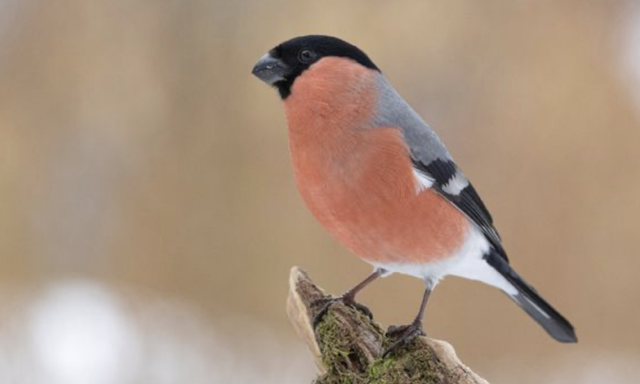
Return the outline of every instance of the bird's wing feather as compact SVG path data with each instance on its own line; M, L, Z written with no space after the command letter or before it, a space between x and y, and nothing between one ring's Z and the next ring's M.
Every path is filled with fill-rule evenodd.
M495 228L490 214L474 188L453 161L451 156L438 136L395 90L382 74L379 78L379 98L377 114L373 125L383 127L395 126L401 130L409 149L415 170L434 180L432 188L461 211L474 223L480 228L497 253L507 260L506 254L501 244L500 236Z
M433 189L455 206L479 227L498 254L507 260L506 252L504 250L501 243L501 239L493 224L493 219L475 189L464 175L452 160L446 160L436 159L426 164L412 157L412 161L415 169L429 177L433 180Z

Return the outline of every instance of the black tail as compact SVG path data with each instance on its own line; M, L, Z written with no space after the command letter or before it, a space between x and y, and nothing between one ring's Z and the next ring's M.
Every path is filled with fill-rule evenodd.
M519 306L539 324L555 339L560 342L567 343L576 343L577 339L572 325L542 298L537 293L534 288L525 282L510 266L504 259L499 256L494 254L486 255L486 261L508 281L518 292L513 295L509 295Z

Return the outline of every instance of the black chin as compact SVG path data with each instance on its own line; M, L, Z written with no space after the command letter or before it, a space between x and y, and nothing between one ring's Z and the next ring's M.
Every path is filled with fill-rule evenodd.
M277 88L279 94L282 100L284 100L290 96L291 94L292 81L287 80L283 80L277 82L272 85Z

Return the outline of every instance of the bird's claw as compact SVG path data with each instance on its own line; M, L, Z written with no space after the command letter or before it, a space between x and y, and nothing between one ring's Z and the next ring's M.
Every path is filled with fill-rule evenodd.
M415 321L409 325L401 326L390 326L387 331L385 336L391 339L394 339L393 343L384 351L383 356L384 357L388 356L393 351L400 347L408 344L412 341L419 336L425 336L426 334L423 329L421 322L415 322Z
M357 302L352 298L346 295L343 295L338 297L334 297L326 296L320 299L315 300L311 304L312 307L319 307L319 309L317 310L312 323L314 329L316 329L319 324L327 313L331 306L337 302L340 302L361 312L370 319L373 319L373 315L371 311L365 306Z

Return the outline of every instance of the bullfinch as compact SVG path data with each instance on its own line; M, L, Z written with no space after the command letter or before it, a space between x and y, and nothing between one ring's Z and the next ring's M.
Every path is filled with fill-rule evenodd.
M491 215L468 179L457 165L439 137L395 90L382 72L362 50L340 39L327 36L311 35L291 39L273 48L255 64L252 74L277 90L283 101L288 125L290 150L297 187L307 207L322 225L342 244L374 268L374 272L362 282L336 299L353 306L362 307L355 302L356 293L377 278L394 272L421 278L426 286L418 314L410 325L390 328L390 337L396 338L390 350L424 333L422 319L430 293L444 276L453 275L486 283L503 291L555 339L565 343L575 343L577 339L572 325L515 272L510 264Z

